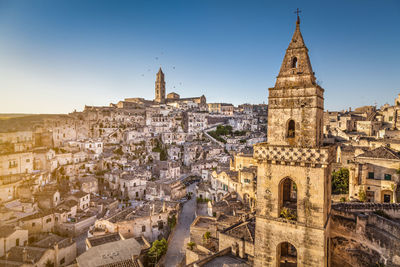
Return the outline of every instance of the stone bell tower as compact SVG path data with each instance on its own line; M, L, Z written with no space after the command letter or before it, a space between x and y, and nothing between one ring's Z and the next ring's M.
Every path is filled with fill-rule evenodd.
M254 157L258 163L255 256L254 266L313 266L317 267L329 266L329 232L328 215L330 211L331 193L331 163L334 158L334 148L322 146L322 135L324 103L323 94L324 90L317 84L304 41L300 29L300 20L297 16L296 28L289 46L286 51L281 68L274 87L269 89L268 142L254 145Z
M160 103L165 103L165 85L164 74L162 71L161 66L156 76L155 89L155 102Z

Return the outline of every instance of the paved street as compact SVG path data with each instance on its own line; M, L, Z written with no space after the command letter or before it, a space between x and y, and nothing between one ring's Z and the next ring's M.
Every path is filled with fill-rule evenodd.
M165 260L165 266L177 266L177 264L181 262L185 254L186 243L188 240L190 232L190 225L193 221L195 217L196 203L196 197L192 195L192 199L185 203L181 212L180 217L173 236L168 249Z

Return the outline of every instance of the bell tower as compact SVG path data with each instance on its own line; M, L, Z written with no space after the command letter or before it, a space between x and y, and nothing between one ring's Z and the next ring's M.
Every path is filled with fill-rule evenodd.
M155 102L160 103L165 103L165 85L164 74L162 71L161 66L156 76L155 89Z
M304 42L300 29L300 19L298 18L296 24L296 28L291 41L284 57L279 74L277 77L275 87L269 89L269 103L268 107L269 111L268 122L268 141L270 144L285 145L293 145L303 147L315 147L320 146L322 142L323 124L323 112L324 100L323 96L324 90L316 84L316 79L314 75L308 54L308 50Z
M269 89L268 116L268 142L254 145L254 157L257 161L258 169L256 212L255 257L254 266L269 266L273 267L282 266L312 266L316 267L329 266L329 232L328 215L330 211L331 193L331 163L334 158L334 148L323 146L322 134L324 105L323 90L317 83L300 29L300 19L297 15L296 27L291 41L287 49L274 87Z

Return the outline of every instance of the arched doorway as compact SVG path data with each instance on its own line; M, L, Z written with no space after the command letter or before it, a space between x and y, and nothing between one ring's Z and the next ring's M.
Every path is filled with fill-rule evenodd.
M279 216L289 220L297 220L297 186L295 182L291 179L288 177L282 180L279 185L280 186L279 207Z
M277 261L278 263L277 267L296 267L297 265L297 251L296 249L291 243L287 242L283 242L279 244L277 249L278 253Z

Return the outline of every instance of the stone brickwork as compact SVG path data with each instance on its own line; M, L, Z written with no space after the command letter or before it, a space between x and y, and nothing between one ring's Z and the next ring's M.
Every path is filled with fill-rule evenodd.
M331 266L350 266L354 267L373 266L400 266L400 238L400 225L397 221L387 219L376 214L372 211L368 212L369 209L382 208L385 212L390 211L396 212L398 217L398 204L392 204L384 205L382 204L372 205L361 203L363 204L346 204L333 206L331 214L330 240L331 262Z
M300 22L298 18L295 32L286 53L274 88L269 88L268 137L268 143L262 143L254 146L254 158L258 165L257 182L256 227L255 238L255 255L254 266L308 266L329 266L329 214L331 202L331 164L335 158L335 147L322 147L323 112L324 106L323 89L316 84L316 80L300 30ZM286 262L293 265L281 265Z
M292 40L287 50L274 88L269 88L268 119L268 143L274 145L289 145L303 147L314 147L322 144L323 130L323 117L324 101L323 94L324 90L317 84L311 65L308 54L308 50L304 43L300 30L300 24L298 20ZM291 121L293 121L293 127L289 126Z

